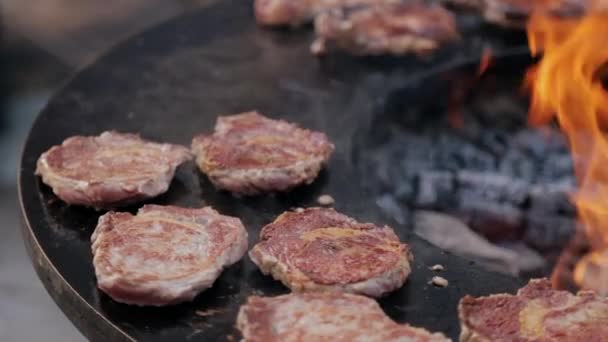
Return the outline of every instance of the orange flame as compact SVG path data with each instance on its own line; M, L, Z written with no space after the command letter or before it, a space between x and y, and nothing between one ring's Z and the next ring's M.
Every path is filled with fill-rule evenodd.
M493 58L492 49L486 46L483 50L482 52L480 64L479 64L477 73L478 77L480 77L486 73L488 69L492 66L493 60Z
M534 124L545 123L556 116L561 128L568 138L575 166L578 188L572 199L576 205L580 219L595 254L608 249L608 137L605 132L608 116L608 95L602 83L602 72L608 69L608 46L606 42L608 35L608 12L593 12L580 19L560 19L537 15L532 16L527 28L530 47L533 55L542 55L540 62L528 72L526 79L532 93L530 112L530 121ZM581 286L584 282L585 274L592 261L597 261L600 257L589 255L577 264L575 271L575 281ZM608 289L608 284L591 284L600 287Z

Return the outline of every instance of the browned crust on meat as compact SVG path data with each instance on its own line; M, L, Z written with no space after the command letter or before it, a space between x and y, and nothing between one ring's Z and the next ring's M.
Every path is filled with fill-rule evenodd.
M178 166L192 158L188 148L177 145L156 143L142 139L137 135L109 131L97 136L75 136L67 139L60 145L52 147L41 155L37 163L36 174L41 176L44 183L51 187L56 195L68 204L79 205L109 209L134 203L166 192Z
M390 292L403 285L411 270L410 262L414 259L408 246L400 242L392 229L386 226L382 227L367 223L360 223L332 209L324 208L311 208L298 212L287 212L281 215L272 223L264 227L260 234L260 241L249 253L250 257L263 273L269 274L294 291L342 291L378 297Z
M460 341L473 341L477 342L494 341L550 341L561 340L565 341L580 340L600 341L599 337L608 335L608 299L599 296L591 292L582 291L575 295L562 291L552 290L550 282L546 279L531 280L529 284L518 291L517 295L499 294L477 298L466 296L459 303L459 316L461 324L461 330Z
M591 0L484 0L483 15L486 21L507 28L524 29L529 18L535 11L546 15L558 17L577 17L585 14L592 4Z
M312 183L334 150L334 146L324 133L302 129L293 124L280 120L272 120L256 112L249 112L241 114L219 117L213 135L201 135L193 138L192 149L196 157L196 161L202 172L206 174L216 187L238 194L253 195L268 192L278 192L287 191L299 185Z
M254 0L254 11L258 24L266 26L298 26L310 22L318 14L333 8L338 8L348 6L354 6L380 4L395 3L401 2L401 0Z
M443 44L454 41L459 38L454 17L449 11L440 6L415 2L370 6L362 6L351 8L341 8L323 12L315 18L315 28L317 39L311 48L313 53L323 53L326 49L326 45L330 44L356 55L372 55L387 54L402 55L411 53L420 54L426 54L437 49Z
M249 297L246 303L241 307L237 319L237 327L242 332L245 342L301 341L324 340L330 337L332 341L373 340L378 341L413 341L444 342L450 340L438 333L432 334L425 330L407 325L397 324L387 317L377 303L373 300L362 296L340 293L302 293L300 294L291 294L275 297Z
M221 215L210 207L195 209L170 206L144 205L135 216L129 213L110 212L100 217L98 224L91 238L94 267L100 289L115 300L127 304L156 306L173 304L193 299L197 294L211 286L224 268L240 260L247 249L247 233L239 219Z

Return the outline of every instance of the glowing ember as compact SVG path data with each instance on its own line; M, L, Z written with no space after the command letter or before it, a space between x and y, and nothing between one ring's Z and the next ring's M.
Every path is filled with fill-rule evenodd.
M572 198L577 207L580 218L592 247L593 252L582 259L576 266L574 280L580 286L608 293L608 137L606 133L608 114L608 95L602 83L608 61L608 46L606 42L608 35L608 12L597 11L579 19L560 19L533 15L528 24L528 34L531 51L535 55L542 53L542 60L528 72L527 78L532 94L532 100L530 110L530 121L534 124L545 123L556 116L560 126L568 138L575 165L575 171L578 183L577 193Z

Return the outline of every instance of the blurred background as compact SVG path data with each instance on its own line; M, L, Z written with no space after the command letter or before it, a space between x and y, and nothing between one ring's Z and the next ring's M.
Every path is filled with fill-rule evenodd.
M153 25L205 5L208 0L0 0L0 151L4 161L0 166L0 216L4 222L0 239L0 342L43 340L49 342L84 341L84 337L74 328L49 297L37 277L26 254L20 232L20 215L17 199L16 178L21 147L33 120L49 99L74 73L83 68L120 41Z

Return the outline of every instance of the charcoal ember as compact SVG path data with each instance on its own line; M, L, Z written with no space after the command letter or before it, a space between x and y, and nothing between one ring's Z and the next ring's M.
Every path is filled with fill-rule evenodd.
M568 155L568 150L566 140L562 133L556 129L551 127L544 127L540 128L532 128L522 129L514 135L512 143L514 147L542 162L547 157L555 154L562 155Z
M464 139L453 134L444 134L438 136L434 150L434 164L436 168L452 170L467 169L482 170L495 169L496 159L492 154L469 142Z
M524 215L521 209L511 204L505 203L499 203L486 200L477 196L469 196L465 193L460 193L457 207L454 212L468 224L471 228L479 233L492 242L516 240L520 238L522 232Z
M498 165L498 172L503 174L529 182L533 182L537 178L538 163L521 151L516 149L511 148L503 155Z
M501 130L487 130L480 135L478 142L487 151L496 156L500 156L504 155L507 151L509 147L509 143L510 137L509 133Z
M463 193L463 197L470 198L477 198L493 202L501 203L505 202L519 206L525 202L528 196L529 183L518 179L492 172L480 172L464 170L456 173L456 177L458 192Z
M567 178L550 183L540 184L536 184L532 186L529 192L529 207L531 212L536 212L572 216L576 216L576 209L570 199L571 194L575 191L574 178Z
M526 222L522 240L530 246L542 251L561 250L572 238L576 231L576 219L571 216L562 216L551 213L540 212L536 211L529 211L526 216Z
M552 180L557 179L568 177L572 178L574 173L574 169L573 160L569 154L550 153L542 162L542 167L540 171L539 178L542 179Z
M452 172L448 171L443 171L431 170L429 171L420 172L417 176L417 189L414 201L414 206L421 208L440 208L448 206L451 204L455 188L454 176Z

